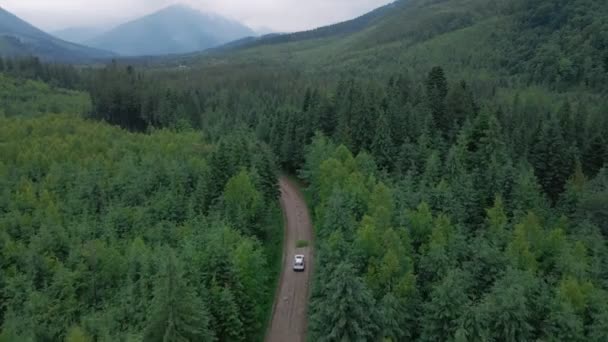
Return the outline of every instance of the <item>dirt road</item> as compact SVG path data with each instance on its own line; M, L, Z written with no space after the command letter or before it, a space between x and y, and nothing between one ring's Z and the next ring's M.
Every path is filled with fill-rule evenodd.
M306 342L308 300L313 268L313 231L310 217L306 203L297 185L283 177L280 181L281 195L281 204L285 220L285 233L283 251L283 267L275 300L271 322L266 335L266 342ZM305 254L306 271L302 272L294 272L292 268L293 259L295 254ZM297 240L305 240L310 242L309 247L301 248L296 248Z

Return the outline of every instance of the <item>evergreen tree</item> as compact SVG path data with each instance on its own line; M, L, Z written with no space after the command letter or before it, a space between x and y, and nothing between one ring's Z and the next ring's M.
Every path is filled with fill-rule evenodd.
M371 150L379 166L384 169L389 169L393 167L395 160L393 147L395 146L392 140L392 136L390 124L387 115L382 111L376 124L376 130L373 139Z
M608 142L605 135L599 134L595 134L591 139L588 145L584 150L582 156L582 160L584 167L585 174L592 177L595 176L608 160L606 158L608 155Z
M494 287L484 300L484 304L485 315L488 319L487 323L493 339L510 342L526 341L531 339L533 328L530 324L531 312L528 301L535 282L530 273L517 271L509 271L502 279L498 280Z
M447 80L444 72L441 67L434 67L429 73L426 82L426 92L428 105L431 110L434 125L438 130L444 134L447 134L450 130L453 123L446 116L446 99L448 92Z
M376 89L370 87L369 89L363 90L354 90L352 106L352 119L351 123L352 127L352 138L353 144L352 149L355 154L363 150L370 151L374 137L374 124L378 119L382 110L380 102L382 97L377 93ZM355 98L357 92L360 92L359 98Z
M477 114L477 107L472 94L468 87L466 81L462 81L451 89L446 100L447 113L445 119L451 126L448 134L450 138L454 139L458 131L466 119L471 116Z
M413 326L408 321L412 319L413 313L409 311L412 307L389 292L382 299L380 303L380 311L379 315L380 319L381 337L394 342L407 340L411 339Z
M457 269L451 269L439 284L433 285L429 300L423 305L424 311L421 321L422 327L422 334L421 339L424 341L448 341L452 339L459 328L458 321L463 315L470 300L467 295L469 285L468 275L462 271Z
M239 315L239 309L232 291L227 287L221 287L216 284L213 284L211 290L212 301L211 306L214 318L214 330L219 341L245 341L244 327Z
M250 235L255 234L262 238L262 234L256 226L256 222L261 214L262 203L263 199L261 194L256 189L248 173L244 170L230 179L227 183L223 195L223 199L225 210L225 215L234 225L234 227L246 234Z
M336 109L332 101L329 97L323 97L319 106L317 109L318 113L319 121L318 128L321 132L327 136L334 136L337 127L338 121L336 114Z
M210 319L209 314L203 302L186 282L182 274L181 267L173 251L170 251L164 264L162 273L155 290L154 300L144 338L147 341L160 341L164 342L179 341L214 341L214 337L209 325Z
M557 120L553 118L544 124L538 136L537 142L532 152L532 161L540 184L554 205L556 203L559 196L564 190L566 182L574 170L574 162L572 156L572 151L564 140L561 129Z
M375 304L371 295L360 278L355 275L355 269L346 261L336 267L325 287L325 295L312 304L315 308L315 312L311 319L310 333L312 339L316 341L375 341L378 333L377 318L374 308Z

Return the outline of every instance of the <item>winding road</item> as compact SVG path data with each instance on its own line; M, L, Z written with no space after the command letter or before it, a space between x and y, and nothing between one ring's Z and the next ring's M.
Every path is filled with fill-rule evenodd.
M311 220L305 200L297 185L285 177L280 179L281 196L280 200L283 212L285 225L285 234L284 238L282 270L273 308L271 321L265 338L265 342L306 342L307 322L307 313L309 293L312 277L314 255L313 250L313 231ZM295 254L305 254L306 271L297 273L293 271L292 266L293 259ZM296 243L300 240L309 241L309 247L301 248L296 248Z

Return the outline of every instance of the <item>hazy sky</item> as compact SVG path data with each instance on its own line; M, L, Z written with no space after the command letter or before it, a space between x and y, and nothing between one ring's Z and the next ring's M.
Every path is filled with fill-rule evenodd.
M1 6L42 29L53 30L76 26L104 26L113 25L146 14L175 3L182 3L201 10L216 13L239 21L255 29L266 27L283 32L303 30L341 21L363 14L375 8L393 1L394 0L0 0Z

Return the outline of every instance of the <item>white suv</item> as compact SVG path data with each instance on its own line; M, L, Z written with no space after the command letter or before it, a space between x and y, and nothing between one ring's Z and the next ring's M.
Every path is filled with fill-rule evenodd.
M305 269L304 259L304 255L295 255L294 259L293 270L297 272L300 271L304 271Z

